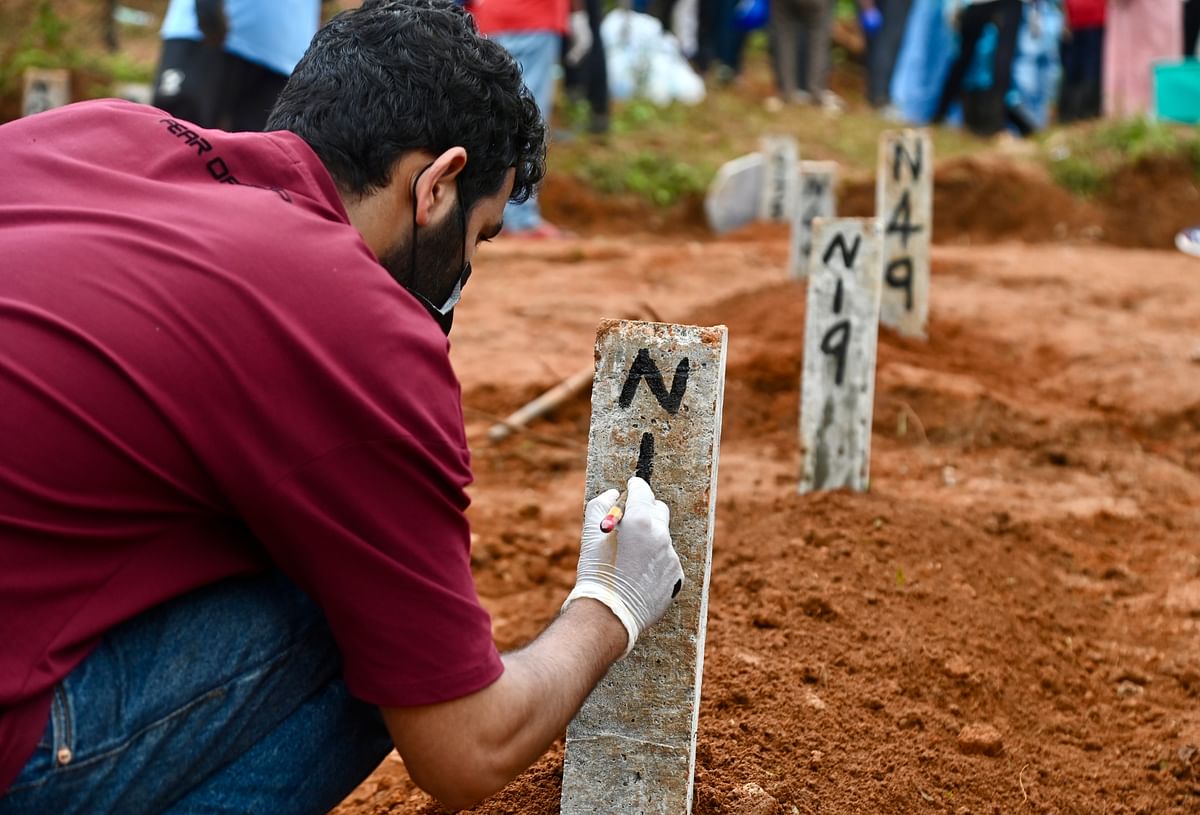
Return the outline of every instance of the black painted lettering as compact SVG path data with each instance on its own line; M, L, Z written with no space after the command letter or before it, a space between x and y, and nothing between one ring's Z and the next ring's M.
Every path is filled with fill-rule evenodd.
M197 155L203 155L203 153L208 152L212 150L212 145L206 140L202 138L197 138L195 145L197 148Z
M623 409L631 406L640 382L645 379L652 393L661 406L670 414L674 415L679 409L686 389L690 366L689 358L682 359L677 365L673 381L669 393L664 383L662 373L650 357L648 349L642 348L638 352L623 386L619 399L619 404Z
M843 309L844 297L844 281L839 277L837 283L834 300L833 310L835 314L841 314Z
M902 236L902 245L906 249L910 238L913 234L923 231L924 227L920 225L914 225L912 221L910 190L904 190L898 203L889 220L886 230L887 235L898 233Z
M821 342L820 348L823 353L834 357L836 362L835 379L835 384L840 387L844 382L846 364L851 332L849 319L843 319L834 324L826 333Z
M642 436L639 451L638 459L635 471L636 476L650 483L653 472L654 459L655 453L655 443L653 435L646 431Z
M840 251L843 267L848 270L854 267L862 242L861 236L855 236L852 245L848 246L844 234L836 234L822 257L822 263L828 268L836 252Z
M905 293L905 311L912 311L914 305L913 282L914 265L911 257L903 257L890 262L885 273L885 282L890 288L903 289Z
M915 156L909 153L906 145L903 140L896 142L894 146L893 163L893 180L899 183L902 179L902 170L903 164L907 163L913 181L920 179L923 169L923 141L919 139L916 142L916 152Z

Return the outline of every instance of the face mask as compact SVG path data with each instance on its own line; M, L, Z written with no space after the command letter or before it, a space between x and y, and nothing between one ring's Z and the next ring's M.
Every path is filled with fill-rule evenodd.
M426 309L442 329L444 333L448 335L453 323L453 310L460 300L462 291L472 272L471 263L465 261L466 227L466 212L461 194L458 197L458 208L460 257L463 261L462 269L450 294L442 305L435 305L428 297L413 286L402 284ZM410 278L417 275L417 242L418 226L416 222L416 185L421 176L429 167L425 167L413 182L413 212L412 235L410 250Z

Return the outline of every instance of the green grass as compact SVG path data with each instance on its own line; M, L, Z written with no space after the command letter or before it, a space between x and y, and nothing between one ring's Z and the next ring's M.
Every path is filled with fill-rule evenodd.
M582 134L587 117L585 105L567 105L559 120L577 132L571 140L553 143L550 153L550 172L569 175L604 195L631 195L657 206L668 207L690 196L701 196L722 163L757 149L763 135L788 134L798 138L803 159L834 160L841 164L844 174L871 173L875 166L879 133L899 126L884 120L856 99L850 99L850 110L840 116L830 116L812 106L787 106L774 113L765 104L772 88L765 53L752 51L743 87L722 87L710 81L708 98L693 108L677 104L661 108L636 100L614 106L611 133L603 138ZM935 153L941 158L979 150L981 142L957 131L938 129L934 131Z
M1185 158L1200 176L1200 131L1195 127L1169 124L1139 118L1120 121L1102 121L1050 134L1043 139L1043 153L1055 182L1072 193L1085 197L1094 197L1103 193L1115 175L1124 168L1152 158Z
M30 68L67 69L80 78L81 92L88 98L108 95L116 82L151 82L155 65L139 61L124 52L110 53L104 50L80 45L80 40L85 39L66 18L57 12L52 3L44 1L38 4L24 24L23 30L14 29L5 33L3 51L0 55L0 97L20 96L25 71Z

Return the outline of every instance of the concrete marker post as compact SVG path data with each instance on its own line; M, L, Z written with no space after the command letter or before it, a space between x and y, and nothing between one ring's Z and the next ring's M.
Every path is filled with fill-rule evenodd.
M799 492L848 488L860 492L868 490L878 331L882 287L881 228L876 219L817 219L814 224L813 264L808 283L800 426L801 443L804 455Z
M22 116L29 116L69 104L71 100L70 87L70 72L65 69L46 69L28 68L24 74L22 105Z
M836 192L838 165L834 162L812 161L802 161L799 166L797 195L793 215L789 262L789 275L793 280L807 277L812 249L812 224L815 218L835 218L837 213Z
M714 520L728 329L629 321L605 321L597 331L586 497L623 485L633 473L648 474L656 496L671 508L671 535L686 574L683 588L663 619L640 638L633 652L611 668L568 728L562 787L562 815L617 813L632 815L686 815L691 811Z
M761 206L760 193L765 172L765 162L762 154L755 152L732 160L721 166L707 191L704 206L706 216L711 229L719 235L744 226L756 220Z
M794 208L798 184L797 171L799 163L799 147L795 138L784 136L769 136L762 139L761 153L764 159L764 174L760 191L759 220L769 222L789 222Z
M882 323L905 336L925 338L929 311L930 269L930 249L933 224L933 147L928 131L905 130L882 133L880 138L878 164L876 213L883 226L884 287L881 314Z

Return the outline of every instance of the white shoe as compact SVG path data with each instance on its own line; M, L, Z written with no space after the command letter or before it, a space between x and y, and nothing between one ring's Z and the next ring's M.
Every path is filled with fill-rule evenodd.
M1196 257L1200 257L1200 227L1191 227L1178 233L1176 237L1176 247L1183 253Z
M843 99L831 90L826 90L819 95L819 106L826 112L832 114L840 114L846 109L846 105Z

